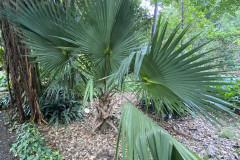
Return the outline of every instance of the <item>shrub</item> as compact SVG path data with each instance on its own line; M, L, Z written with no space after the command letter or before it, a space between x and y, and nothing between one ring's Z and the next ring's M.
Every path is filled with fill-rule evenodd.
M18 136L15 143L12 144L12 148L9 150L14 153L14 155L19 157L20 159L21 160L60 160L65 158L59 154L59 152L53 152L50 147L46 146L46 144L43 138L38 135L41 134L37 131L34 124L29 123L27 124L21 125L18 130Z
M49 125L53 124L54 123L57 125L62 124L60 125L67 123L68 125L71 121L76 120L81 120L82 118L82 110L80 110L81 104L80 102L73 100L66 100L62 98L61 98L56 101L50 102L52 101L45 101L40 107L44 116L44 118L48 121Z
M76 120L81 120L82 118L82 111L81 109L82 105L80 101L76 101L75 95L71 90L67 90L63 88L58 85L54 85L49 87L48 87L43 94L40 99L40 108L44 116L45 120L47 120L49 124L50 125L55 123L58 127L59 123L60 125L69 124L71 121Z
M237 106L240 106L240 79L235 79L235 81L232 77L231 79L235 85L232 85L226 86L225 90L227 91L225 94L225 96L229 98L231 102Z

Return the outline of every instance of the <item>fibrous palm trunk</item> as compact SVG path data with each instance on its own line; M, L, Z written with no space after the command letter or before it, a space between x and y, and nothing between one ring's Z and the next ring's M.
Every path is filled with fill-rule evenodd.
M99 98L99 102L97 106L96 107L97 111L96 124L93 130L94 131L96 131L100 126L106 122L109 125L116 131L117 131L117 129L114 125L113 123L113 119L114 117L119 118L115 116L114 116L112 112L113 106L112 100L112 96L110 96L106 93L105 93Z

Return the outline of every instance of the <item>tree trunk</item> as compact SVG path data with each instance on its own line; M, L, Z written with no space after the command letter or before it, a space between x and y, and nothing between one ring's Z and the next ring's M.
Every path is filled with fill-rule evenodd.
M2 20L1 22L2 38L4 42L4 51L3 56L5 60L7 71L7 78L9 82L9 74L11 75L12 87L13 88L14 96L13 96L9 85L8 84L12 105L15 101L16 103L17 109L19 117L19 121L22 122L24 121L24 112L22 106L22 102L20 84L20 78L19 80L20 74L18 64L18 54L17 54L20 50L17 37L14 34L15 32L13 28L6 20Z
M93 132L97 130L100 126L106 122L109 125L117 132L117 128L115 127L113 123L113 119L114 117L118 119L120 118L114 116L112 112L114 102L113 104L112 101L112 96L108 96L110 95L106 92L102 95L103 96L99 98L99 102L97 106L96 105L97 112L97 116L95 122L95 126L93 130Z
M16 102L20 122L23 122L24 118L23 102L23 94L24 92L27 99L27 103L30 107L31 113L31 121L35 123L36 119L39 123L48 123L44 119L42 114L38 103L37 92L37 83L41 83L39 79L36 75L40 76L36 72L38 68L36 69L37 65L29 64L31 59L24 56L29 54L30 50L26 49L26 45L21 42L23 39L17 35L18 31L5 19L0 19L0 24L2 32L2 36L4 43L4 57L7 68L7 76L10 72L12 84L14 97L11 92L11 88L9 87L10 96L11 96L12 103ZM3 0L8 3L9 3L9 0Z
M182 31L184 28L184 0L182 0L182 4L181 13L181 19ZM181 46L182 46L184 42L183 43L183 38L181 41Z
M153 19L153 23L151 37L151 44L153 40L153 39L156 29L157 20L158 16L158 2L156 2L155 5L155 7Z

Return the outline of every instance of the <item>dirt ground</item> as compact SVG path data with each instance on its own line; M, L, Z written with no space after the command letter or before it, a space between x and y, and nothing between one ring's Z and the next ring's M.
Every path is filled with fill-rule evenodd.
M4 122L4 115L2 111L0 111L0 160L15 160L16 158L9 152L11 144L13 143L15 139L15 135L9 132L7 128L5 127Z
M117 137L117 133L110 127L106 126L100 131L92 132L92 128L94 125L95 110L94 105L97 105L96 102L90 107L90 113L86 114L81 122L77 121L73 122L65 128L53 126L49 127L43 126L38 127L42 135L45 139L48 145L57 150L68 160L113 160L115 153ZM162 123L160 120L153 116L152 119L169 132L174 137L184 145L204 159L211 159L218 160L222 159L227 160L236 160L240 159L240 155L234 152L240 149L240 121L235 119L227 118L229 119L225 125L221 127L217 127L208 122L203 121L200 117L190 118L192 117L185 117L185 120L171 120ZM116 115L120 115L121 107L123 100L121 96L115 96L116 100L114 106L114 112ZM131 98L133 95L126 94L126 96ZM115 126L118 123L116 119Z

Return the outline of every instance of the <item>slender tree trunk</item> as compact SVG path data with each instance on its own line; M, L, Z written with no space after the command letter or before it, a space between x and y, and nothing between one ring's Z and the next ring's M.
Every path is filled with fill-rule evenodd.
M10 108L13 108L15 101L14 96L13 96L11 87L10 82L10 75L9 77L10 73L9 70L9 66L10 65L6 66L6 71L7 85L10 97L11 98L10 103ZM7 65L6 60L4 60L5 65ZM2 54L2 57L4 57L4 54Z
M16 102L13 103L14 100L15 102L14 96L13 96L11 87L10 82L10 78L9 73L10 75L9 66L9 62L6 62L6 57L4 53L6 53L2 51L1 53L3 54L1 55L3 60L3 64L5 64L6 75L7 83L7 87L9 92L10 98L11 99L10 102L10 108L13 108L13 104ZM0 26L3 26L1 24L1 20L0 22ZM1 45L2 46L3 46L2 42ZM0 29L1 31L1 27Z
M184 0L182 0L182 4L181 13L181 21L182 29L184 29ZM181 47L183 44L183 38L181 41Z
M158 2L156 2L155 5L154 15L153 19L153 23L151 37L151 44L156 30L156 27L158 15Z

